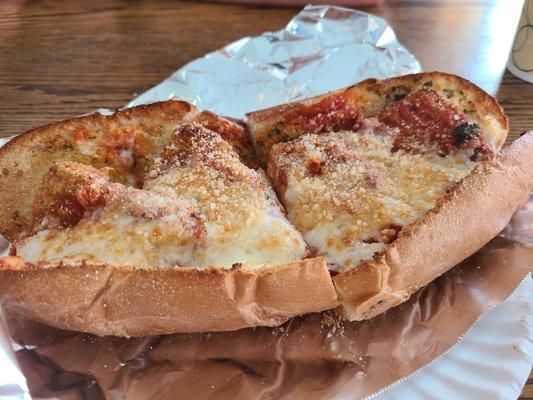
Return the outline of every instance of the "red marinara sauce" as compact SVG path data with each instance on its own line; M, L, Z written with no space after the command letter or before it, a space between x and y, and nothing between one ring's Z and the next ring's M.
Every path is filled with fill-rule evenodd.
M447 102L433 90L423 89L413 93L401 100L393 103L382 110L378 117L382 123L400 129L395 139L393 150L402 150L413 153L419 153L436 152L443 156L453 154L462 149L474 149L474 158L490 156L493 152L485 140L482 130L477 124L470 122L468 116L453 105Z
M308 105L303 105L297 109L293 110L286 118L281 128L281 132L291 135L303 132L313 134L330 131L349 130L359 130L363 125L363 117L360 109L358 106L347 101L346 94L341 92L327 97L314 104Z

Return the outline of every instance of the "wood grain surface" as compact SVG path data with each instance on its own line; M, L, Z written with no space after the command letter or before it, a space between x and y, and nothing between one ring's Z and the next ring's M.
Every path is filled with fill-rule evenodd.
M12 135L55 120L90 112L101 107L119 107L165 78L181 65L240 37L282 28L299 8L280 8L187 1L144 0L132 1L13 1L5 0L0 3L0 136ZM460 74L496 95L509 116L511 127L510 140L526 129L533 129L533 85L525 83L505 72L505 66L521 7L521 0L407 0L401 1L387 0L382 5L366 10L388 19L400 39L420 60L425 70L439 70ZM521 399L533 399L533 383L530 378Z

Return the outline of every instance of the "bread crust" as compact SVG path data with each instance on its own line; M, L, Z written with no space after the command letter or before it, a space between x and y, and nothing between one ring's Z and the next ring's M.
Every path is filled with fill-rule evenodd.
M276 124L283 121L292 111L304 106L315 104L323 99L343 92L350 102L360 107L365 117L374 117L386 106L392 102L406 96L410 93L425 88L432 89L456 106L459 110L463 110L480 125L494 150L498 150L502 147L508 132L508 120L502 108L494 98L471 82L459 76L440 72L428 72L401 76L384 80L368 79L349 87L307 99L249 113L245 117L250 131L258 160L261 165L265 164L270 148L275 144L280 142L284 139L272 132Z
M30 318L59 328L89 332L98 335L112 335L128 337L179 332L226 331L255 326L277 326L293 316L329 309L339 304L323 257L307 259L285 265L251 270L241 266L226 269L213 267L207 268L179 267L152 269L143 269L130 266L88 262L68 264L60 262L31 264L23 261L18 257L0 258L0 299L5 306Z
M471 174L451 188L439 201L437 205L414 223L401 231L397 239L371 260L360 263L357 267L341 272L333 280L342 305L335 311L351 320L369 319L404 301L413 293L475 252L501 231L508 223L513 215L527 200L533 189L533 131L529 131L493 158L478 165Z

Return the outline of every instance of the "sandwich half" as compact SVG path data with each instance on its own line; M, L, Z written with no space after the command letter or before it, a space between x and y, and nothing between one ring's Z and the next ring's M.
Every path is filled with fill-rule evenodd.
M31 318L57 327L106 335L133 336L178 332L234 330L245 327L278 325L293 316L328 309L339 304L324 258L312 258L302 236L288 221L263 171L252 167L251 150L242 126L211 114L201 113L186 103L169 101L118 112L108 117L93 115L57 123L20 136L0 150L0 170L4 171L0 197L6 207L0 216L1 233L12 241L11 255L0 259L0 298L3 304Z
M290 220L302 234L314 256L325 256L342 306L337 311L352 321L370 318L404 301L415 291L475 252L504 228L513 214L525 201L533 189L533 139L529 133L498 155L507 134L508 124L502 109L492 97L464 79L443 73L423 73L381 81L367 80L349 88L306 100L248 114L247 121L260 163L265 164Z

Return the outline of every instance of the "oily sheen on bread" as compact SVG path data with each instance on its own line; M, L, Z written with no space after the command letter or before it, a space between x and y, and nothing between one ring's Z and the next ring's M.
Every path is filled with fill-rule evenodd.
M0 163L9 189L1 192L2 199L17 216L13 221L3 213L2 232L13 241L10 257L0 258L0 299L4 305L32 318L61 328L79 330L102 335L132 336L178 332L232 330L252 326L277 325L296 315L328 309L339 304L323 258L309 258L307 247L299 234L285 219L282 209L263 172L252 168L241 125L208 113L210 130L200 112L182 102L169 101L117 113L107 117L95 115L63 122L22 135L0 151ZM34 186L21 182L17 187L15 176L27 177Z

